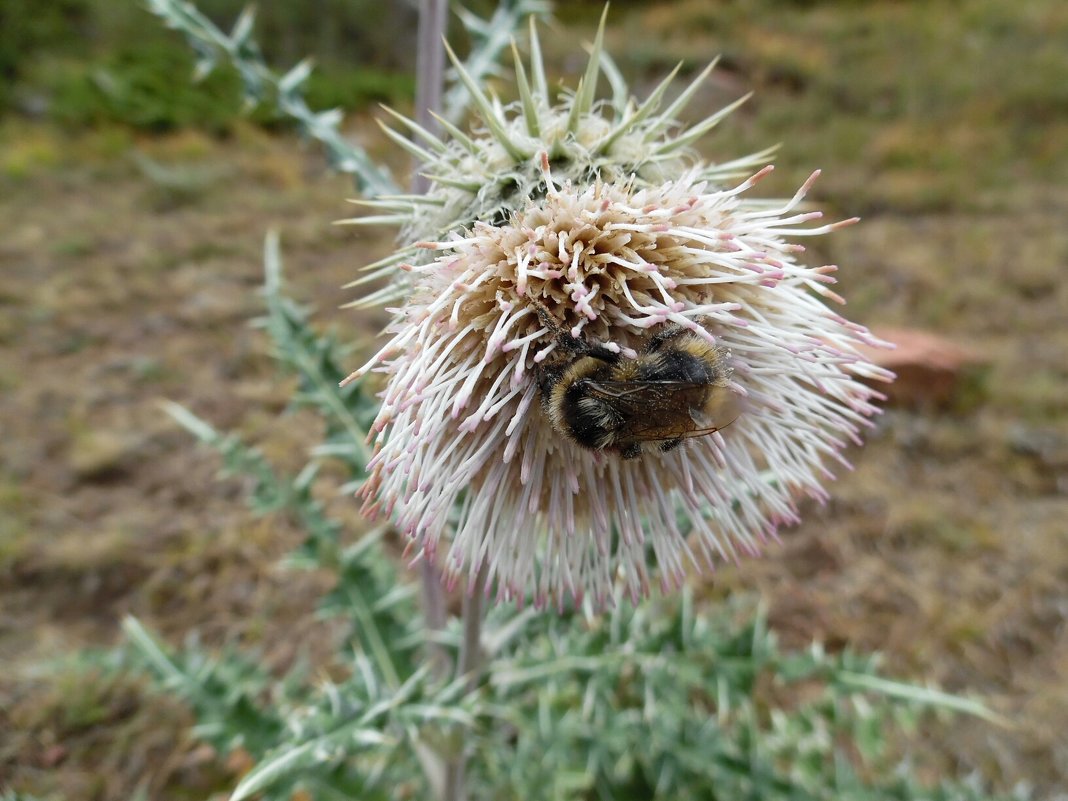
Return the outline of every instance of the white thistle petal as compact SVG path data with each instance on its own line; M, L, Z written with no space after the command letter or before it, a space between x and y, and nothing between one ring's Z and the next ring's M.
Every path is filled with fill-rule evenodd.
M422 142L403 145L425 161L420 171L433 183L423 203L407 195L380 199L371 206L381 214L358 222L400 224L403 249L369 267L368 281L401 269L405 276L359 302L399 301L386 345L348 380L375 369L389 376L372 433L374 452L362 492L367 513L387 517L410 539L414 558L439 558L452 579L486 572L499 600L545 604L587 598L597 608L612 604L617 584L634 600L650 592L655 581L664 592L680 586L688 570L757 553L783 526L798 522L798 498L825 499L830 462L849 467L840 452L869 426L882 396L864 382L893 376L865 359L858 345L885 345L820 300L842 301L833 289L835 265L808 267L797 260L805 248L787 239L829 233L856 219L805 227L821 215L800 206L818 171L788 201L749 200L745 193L772 170L769 150L712 166L697 159L688 147L746 98L676 133L678 115L713 67L706 68L664 112L656 113L671 77L643 103L621 103L618 75L613 81L614 105L594 103L604 32L599 31L583 81L556 105L549 96L535 32L531 37L531 79L515 58L520 101L504 106L472 85L483 128L467 133L443 122L446 138L440 139L400 118ZM721 431L691 438L667 452L647 442L636 459L610 449L590 449L559 433L541 377L573 348L559 330L629 361L644 353L662 326L680 326L731 357L725 390L741 413Z

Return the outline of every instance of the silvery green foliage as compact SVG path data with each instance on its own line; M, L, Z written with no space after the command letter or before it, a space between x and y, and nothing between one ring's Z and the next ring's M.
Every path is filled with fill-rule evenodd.
M203 78L221 63L229 63L240 75L248 105L274 104L281 114L297 122L302 132L323 145L330 163L336 170L352 175L358 190L369 196L398 193L398 188L387 170L373 161L362 147L341 135L342 112L338 109L314 112L304 100L304 86L312 71L312 61L305 59L282 75L265 64L260 47L253 36L255 14L251 6L238 18L229 35L219 28L190 2L183 0L146 0L149 10L161 18L167 26L183 33L198 56L196 78ZM461 9L460 17L472 38L473 48L466 66L467 73L480 80L496 72L500 53L520 26L519 22L531 15L548 13L546 0L511 0L499 4L488 21ZM463 116L471 97L458 80L446 96L447 117L454 120Z
M913 780L906 764L895 765L885 744L889 728L913 720L924 705L986 715L982 706L879 677L873 658L811 650L783 652L759 615L734 607L698 611L688 594L595 616L582 607L549 612L492 609L481 640L487 659L483 679L470 691L466 678L438 678L422 646L434 638L456 662L460 637L458 620L430 636L411 590L380 546L381 530L346 546L341 526L311 493L320 467L327 459L341 465L350 491L364 484L368 455L360 443L379 406L360 380L340 389L345 351L334 338L316 333L306 312L283 295L277 239L269 237L266 250L266 316L263 321L281 366L300 378L294 403L317 410L327 424L324 442L312 451L310 463L295 476L280 475L262 454L175 405L168 408L177 421L220 454L228 473L246 479L250 506L257 514L286 514L307 534L291 562L332 572L335 582L322 607L349 625L333 664L301 666L281 678L265 671L254 654L231 650L213 656L194 646L170 651L133 619L126 622L127 633L146 667L193 708L198 722L195 733L223 754L243 748L257 763L231 797L288 800L298 788L318 799L440 798L445 765L465 749L471 798L578 799L718 798L973 801L990 798L975 786L955 784L926 789ZM310 68L304 63L281 77L265 66L251 34L252 16L247 13L227 35L182 0L148 0L152 10L190 39L206 72L224 58L240 71L250 101L271 101L325 146L332 162L371 195L396 191L389 176L337 132L341 115L308 110L300 90ZM465 16L477 48L465 68L474 83L492 70L506 30L541 2L516 0L482 29ZM794 684L805 687L804 701L786 708L774 702ZM600 64L614 87L621 85L609 61ZM323 684L323 667L348 677ZM455 115L464 95L452 94ZM627 114L621 91L615 108ZM8 792L2 801L25 798Z
M335 169L353 176L357 188L371 195L396 191L396 185L386 170L373 162L362 148L344 138L339 130L343 115L336 109L318 112L311 110L304 99L304 85L312 70L311 62L306 59L281 76L265 64L259 45L252 37L255 14L251 6L239 17L229 35L222 31L191 3L184 0L148 0L148 9L162 18L166 25L183 33L198 56L195 78L203 78L215 69L222 60L231 64L241 76L246 103L251 106L272 101L282 114L297 121L303 133L323 144L330 163Z
M231 650L212 657L195 647L171 653L133 619L125 627L146 666L195 710L197 734L223 754L241 747L258 762L231 797L287 800L299 788L319 799L437 798L445 763L465 748L471 798L534 799L758 798L768 801L835 799L974 801L993 798L977 787L953 783L927 789L911 778L907 764L897 764L886 745L890 728L913 723L924 706L989 716L981 705L879 677L873 656L827 653L817 646L799 652L779 649L761 614L737 605L698 610L689 594L593 616L585 607L545 612L492 609L481 641L487 656L485 681L469 693L465 679L436 679L421 648L428 638L412 593L380 546L379 531L344 547L339 525L312 496L311 484L322 459L338 459L355 486L365 479L363 455L326 445L297 476L281 476L262 455L178 406L169 407L177 421L221 454L227 473L245 478L254 512L287 514L307 532L296 562L332 571L337 581L323 606L349 623L350 634L332 667L347 667L347 680L323 684L316 666L303 666L282 677L267 675L254 655ZM333 338L315 333L306 312L283 295L277 241L268 239L265 327L281 365L301 379L297 402L317 409L327 422L328 440L349 425L364 425L375 405L360 385L338 389L342 351ZM436 637L455 661L459 648L459 620ZM805 700L787 708L774 701L803 686Z
M540 16L548 16L552 5L546 0L507 0L497 3L492 15L487 19L481 18L461 6L456 6L456 12L473 43L470 54L464 65L464 71L478 83L502 74L500 57L505 48L509 46L517 32L521 32L523 20ZM460 122L471 102L472 96L456 72L449 76L451 84L444 97L443 106L445 117L453 123Z

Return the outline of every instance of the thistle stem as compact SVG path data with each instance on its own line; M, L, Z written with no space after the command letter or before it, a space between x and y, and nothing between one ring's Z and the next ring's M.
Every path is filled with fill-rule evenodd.
M447 0L420 0L417 59L416 122L428 131L435 131L439 126L433 115L441 112L444 80L444 35L446 27ZM462 610L463 638L457 669L458 676L467 676L469 691L477 686L481 654L480 640L486 572L483 567L464 597ZM420 568L424 614L428 630L432 632L442 629L446 621L446 601L439 571L430 558L423 560ZM446 766L443 801L464 801L467 795L465 780L466 756L461 742L460 755ZM447 675L450 666L441 646L432 646L430 654L439 675ZM414 193L425 193L429 187L429 180L413 171L412 188Z
M488 567L484 564L480 569L463 600L462 614L463 634L457 676L468 676L467 687L469 692L477 688L482 659L481 632Z
M432 560L424 557L419 566L419 573L422 589L421 598L425 624L428 632L436 632L444 628L446 621L446 599L440 573ZM434 664L435 675L443 678L448 675L450 668L449 659L443 647L436 643L428 643L429 658Z
M463 636L457 670L457 677L466 677L466 685L469 693L479 685L482 662L481 633L487 574L487 566L483 565L476 576L472 585L469 586L463 600L462 615ZM445 782L444 801L466 801L467 796L465 779L466 765L466 754L461 743L461 750L454 760L447 765Z
M444 77L444 35L446 26L447 0L421 0L419 13L417 59L416 114L417 122L427 130L432 131L438 126L431 113L441 112ZM446 622L446 600L440 574L432 559L426 558L420 563L420 578L422 585L422 605L427 628L431 633L443 629ZM440 645L430 645L430 658L435 664L436 674L443 677L449 673L450 667L446 653ZM413 171L412 186L414 193L422 194L429 188L429 182Z
M427 130L433 132L439 127L432 114L441 112L444 80L444 36L446 28L447 0L421 0L419 16L417 57L416 122ZM424 193L429 187L429 181L421 175L413 174L412 185L414 193Z

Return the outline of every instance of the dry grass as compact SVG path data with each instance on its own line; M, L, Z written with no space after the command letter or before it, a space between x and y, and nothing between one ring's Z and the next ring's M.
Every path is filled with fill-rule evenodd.
M826 168L816 199L832 209L866 214L864 223L820 243L811 258L838 263L852 314L867 323L920 326L965 342L988 357L989 369L949 411L892 410L833 489L833 502L808 514L764 559L724 568L706 588L710 601L732 592L761 592L785 640L884 650L891 672L982 695L1017 724L1010 731L973 723L928 731L921 745L961 772L975 769L1002 788L1030 780L1044 796L1068 791L1064 729L1068 721L1068 319L1066 187L1052 176L1068 173L1068 99L1064 96L1066 7L1056 0L1031 2L755 4L683 0L620 11L612 49L635 80L681 55L695 65L722 49L727 67L702 101L710 105L756 87L758 99L708 145L727 154L784 140L773 190L785 194L814 166ZM193 630L209 643L238 642L262 648L271 665L287 665L300 650L328 649L330 632L312 618L321 576L279 573L274 563L299 537L282 522L249 520L234 481L217 483L215 458L197 449L157 408L159 398L177 399L222 428L235 428L283 464L294 465L317 434L314 419L280 416L291 387L275 375L264 336L245 323L257 314L262 234L280 229L293 293L319 306L321 321L365 337L379 322L337 310L340 285L389 243L328 224L347 213L348 182L325 172L316 152L247 128L225 143L193 133L146 141L114 129L74 135L12 122L0 132L0 266L0 428L4 433L0 478L0 785L84 799L127 798L143 781L150 798L202 797L226 784L228 768L189 739L185 713L73 652L117 643L117 620L131 611L174 640ZM171 178L150 180L129 153L135 149ZM353 128L368 138L372 127L360 118Z

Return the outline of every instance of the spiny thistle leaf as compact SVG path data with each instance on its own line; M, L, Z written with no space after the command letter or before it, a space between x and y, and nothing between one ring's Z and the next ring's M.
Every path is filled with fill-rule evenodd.
M244 445L235 437L222 435L206 422L176 404L165 402L164 409L188 430L222 454L227 472L250 478L254 482L249 496L252 508L259 513L288 511L307 533L297 561L334 569L340 574L337 586L324 600L324 608L347 615L353 622L353 636L363 652L372 655L382 671L396 686L409 669L414 648L411 644L404 645L405 636L419 619L411 599L389 593L396 585L396 574L377 547L377 534L347 550L339 550L341 524L327 516L321 504L312 497L310 486L299 477L291 480L280 479L262 454ZM378 602L387 596L393 599L388 605Z
M199 56L196 76L204 77L215 68L220 61L226 61L236 69L243 81L246 104L256 105L266 102L273 103L287 116L293 119L304 133L322 143L333 168L352 175L358 188L372 195L394 193L398 189L387 171L375 163L364 150L344 137L339 130L340 114L311 111L303 97L303 87L311 70L310 62L303 61L281 77L265 64L258 44L252 37L254 16L250 9L240 16L230 36L224 33L191 3L184 0L148 0L148 9L162 19L167 26L182 32Z
M321 412L327 422L326 445L333 447L331 453L345 462L352 480L358 480L365 476L369 453L363 443L377 407L376 401L367 395L359 381L342 388L338 386L345 374L341 366L347 354L332 337L317 335L311 327L306 313L282 294L282 266L277 233L270 232L265 243L265 281L264 290L268 311L265 326L272 338L278 359L301 377L300 391L295 400L299 405L310 406Z
M551 5L543 0L507 0L497 4L492 16L483 20L460 6L456 13L468 32L474 44L465 64L465 70L475 83L481 85L488 76L499 69L500 54L509 44L515 33L521 31L523 19L529 19L532 23L538 16L548 16ZM452 122L460 122L473 97L463 82L456 82L445 94L443 101L446 117Z

